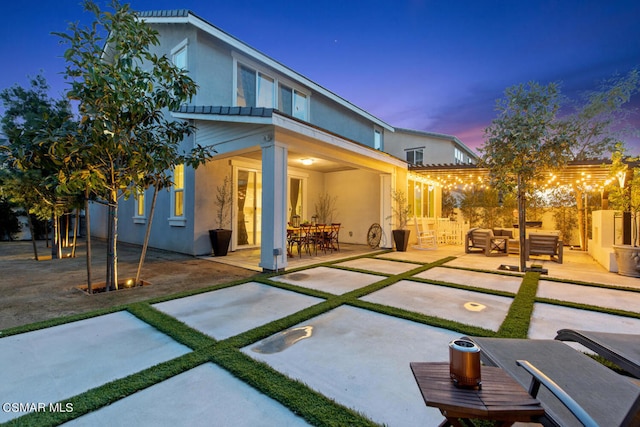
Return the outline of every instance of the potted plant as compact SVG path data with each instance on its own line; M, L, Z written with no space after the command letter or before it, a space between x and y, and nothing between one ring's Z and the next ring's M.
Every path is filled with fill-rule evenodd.
M392 204L393 216L389 218L394 218L396 222L397 228L392 230L392 234L397 251L406 251L408 245L410 233L406 228L410 211L406 194L403 191L395 190L392 193L393 206Z
M625 158L623 150L619 147L612 155L611 174L618 179L617 185L612 186L609 196L609 200L612 207L623 212L623 229L630 229L630 239L623 239L623 245L613 245L618 267L618 274L627 276L640 277L640 257L639 234L638 215L640 211L640 168L636 167L629 169L628 164L637 162L638 158Z
M318 201L315 205L315 216L317 220L320 224L329 224L333 222L336 210L336 206L337 196L331 196L327 193L322 193L319 197Z
M227 256L229 245L231 240L232 232L230 228L224 228L225 225L229 224L232 199L231 178L226 176L222 184L216 188L216 201L217 211L216 216L217 224L217 228L213 230L209 230L210 239L214 256Z

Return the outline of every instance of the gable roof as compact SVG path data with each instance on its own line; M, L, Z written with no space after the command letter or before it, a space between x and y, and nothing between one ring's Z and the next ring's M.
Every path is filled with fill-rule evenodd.
M359 107L295 71L220 29L187 9L179 9L175 10L161 10L136 12L138 17L150 24L159 23L181 23L190 24L226 43L238 51L265 64L289 78L325 96L335 102L381 127L390 131L394 131L393 127Z
M477 154L465 144L455 136L446 134L403 128L396 127L395 132L399 133L403 133L442 139L454 142L457 145L463 150L466 151L469 156L474 159L478 159L479 158Z

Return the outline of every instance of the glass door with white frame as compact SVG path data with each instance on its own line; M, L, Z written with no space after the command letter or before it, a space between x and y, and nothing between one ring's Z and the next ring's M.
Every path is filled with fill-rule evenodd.
M256 171L244 169L238 169L237 174L237 224L236 243L238 248L259 246L261 242L262 187L261 174Z

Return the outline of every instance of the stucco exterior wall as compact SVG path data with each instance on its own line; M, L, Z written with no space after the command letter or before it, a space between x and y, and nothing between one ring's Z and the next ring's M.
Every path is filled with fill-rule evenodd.
M329 100L319 95L315 95L311 97L311 106L310 108L312 124L367 146L374 147L374 127L372 123L338 105L330 103Z
M463 153L464 157L463 163L468 163L470 157L464 148L457 145L454 137L436 136L426 133L416 132L407 132L397 128L396 131L386 135L385 144L385 151L401 159L406 160L406 150L424 148L424 164L456 164L455 151L456 147Z
M340 241L345 243L366 244L367 238L367 232L371 224L380 222L380 174L363 170L351 170L326 174L325 179L327 193L336 197L336 217L334 222L341 222Z

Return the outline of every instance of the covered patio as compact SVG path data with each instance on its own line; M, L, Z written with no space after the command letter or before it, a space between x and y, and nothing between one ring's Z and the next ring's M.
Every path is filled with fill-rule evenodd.
M300 222L340 223L340 244L366 245L368 227L375 222L381 224L386 235L390 235L390 196L392 189L404 184L406 177L406 163L381 151L349 140L274 111L265 111L260 117L240 116L235 124L229 116L198 114L189 117L201 119L195 143L216 147L217 154L213 160L195 172L199 197L195 212L195 255L203 255L210 252L207 230L217 227L214 220L216 185L230 175L232 182L232 204L230 225L232 236L229 257L252 259L259 253L259 262L254 264L267 272L285 268L295 258L287 256L287 228L297 216ZM328 211L324 217L317 217L324 211Z

